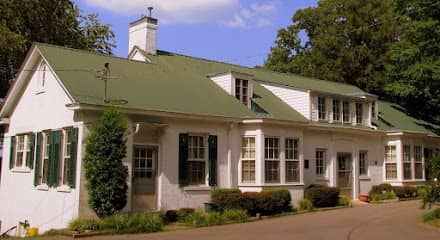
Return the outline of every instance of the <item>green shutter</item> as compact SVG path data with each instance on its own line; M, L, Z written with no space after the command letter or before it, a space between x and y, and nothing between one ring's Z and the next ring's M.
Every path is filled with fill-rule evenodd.
M187 174L187 169L188 149L188 134L180 134L179 137L179 186L183 186L187 185L188 181Z
M26 166L30 168L31 169L33 169L34 162L35 138L35 134L32 133L28 135L28 143L30 144L29 148L30 150L30 154L27 154L26 157Z
M208 139L209 145L209 186L217 186L217 136L210 135Z
M75 188L76 174L76 162L77 158L78 138L78 128L74 128L72 129L71 130L71 138L70 140L71 144L70 159L68 173L68 184L71 188Z
M15 149L15 136L11 136L10 141L10 156L9 167L11 170L14 166Z
M41 159L41 145L42 135L41 133L37 133L36 142L36 155L35 160L34 179L34 186L40 185L39 184L40 173Z
M62 131L53 131L55 132L51 132L50 136L51 140L50 148L49 163L48 184L48 186L52 187L60 185L59 184L59 173L60 169L59 168L61 159L61 141Z

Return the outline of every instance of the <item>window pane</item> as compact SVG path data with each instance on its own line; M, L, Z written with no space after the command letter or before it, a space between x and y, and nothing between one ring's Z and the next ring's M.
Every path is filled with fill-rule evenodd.
M268 183L279 183L280 181L280 176L279 161L267 161L266 159L265 164L265 182Z
M203 161L188 161L188 176L189 184L205 184L205 162Z
M397 164L395 163L386 163L386 179L397 179Z
M368 165L367 152L360 152L359 155L359 167L360 175L367 175L368 173Z
M362 124L363 118L363 104L361 103L356 103L356 123L358 124Z
M340 120L341 115L340 108L340 101L335 99L333 101L333 120L337 122L341 121Z
M242 160L242 182L254 182L255 180L255 161L251 160Z
M324 175L326 170L325 150L317 150L316 153L316 167L315 171L317 175Z
M318 97L318 114L319 120L326 120L326 99L323 97Z
M345 123L349 123L350 121L350 115L349 102L344 101L343 104L343 122Z
M286 161L286 182L299 182L299 161Z

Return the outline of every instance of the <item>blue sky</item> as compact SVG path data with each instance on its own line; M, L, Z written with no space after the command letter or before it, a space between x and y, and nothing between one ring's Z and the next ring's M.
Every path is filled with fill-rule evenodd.
M252 67L263 63L275 41L278 29L285 27L290 24L294 12L298 9L316 5L318 0L189 0L73 0L85 14L90 13L98 13L102 23L111 24L113 30L116 34L116 43L115 56L127 57L128 52L128 27L129 23L140 18L141 14L147 14L147 6L154 6L153 17L159 18L158 43L158 49L179 53L192 56L233 63Z

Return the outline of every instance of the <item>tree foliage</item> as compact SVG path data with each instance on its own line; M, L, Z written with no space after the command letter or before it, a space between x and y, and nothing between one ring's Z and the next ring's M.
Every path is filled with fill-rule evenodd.
M393 0L367 0L363 1L351 0L321 0L316 7L311 7L297 11L293 16L291 25L279 30L275 46L271 49L271 53L265 63L265 67L275 71L296 73L307 76L356 85L363 89L371 92L380 93L386 82L385 66L388 61L388 54L391 44L397 40L398 32L398 24L389 20L395 18Z
M101 24L96 14L84 16L80 14L79 8L70 0L28 0L24 1L20 0L2 0L0 3L0 97L3 97L8 89L10 81L16 76L18 69L23 61L26 53L34 42L48 43L80 49L89 50L102 53L111 54L114 47L114 33L110 30L110 26Z
M127 191L128 187L127 182L128 171L126 166L124 166L122 160L126 154L126 142L123 137L126 130L126 122L122 115L114 108L109 108L104 111L102 116L93 128L86 141L87 146L84 160L85 176L87 180L87 187L89 194L89 205L99 217L109 216L115 214L125 206L127 201Z
M396 9L400 16L400 20L402 27L402 31L400 37L400 41L394 44L390 53L391 57L391 61L387 69L391 82L387 85L386 90L394 99L402 104L414 115L432 120L440 121L440 3L435 0L398 0Z
M440 202L440 154L437 154L437 155L429 160L427 165L427 169L429 173L430 177L430 178L434 180L426 187L426 195L424 196L423 203L423 207L424 209L427 205L429 208L434 204L439 204Z

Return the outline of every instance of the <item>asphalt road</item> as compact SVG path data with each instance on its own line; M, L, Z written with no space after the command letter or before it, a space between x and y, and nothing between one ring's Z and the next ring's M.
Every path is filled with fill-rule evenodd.
M263 220L249 223L228 225L205 228L148 234L136 235L104 236L85 239L133 240L137 239L158 240L227 240L238 239L243 240L247 239L251 240L276 239L292 239L323 240L327 239L368 240L380 240L384 239L395 240L440 240L440 230L428 227L423 225L420 220L421 216L427 210L420 210L420 201L408 201L395 203L362 205L351 208L321 212L317 212Z

